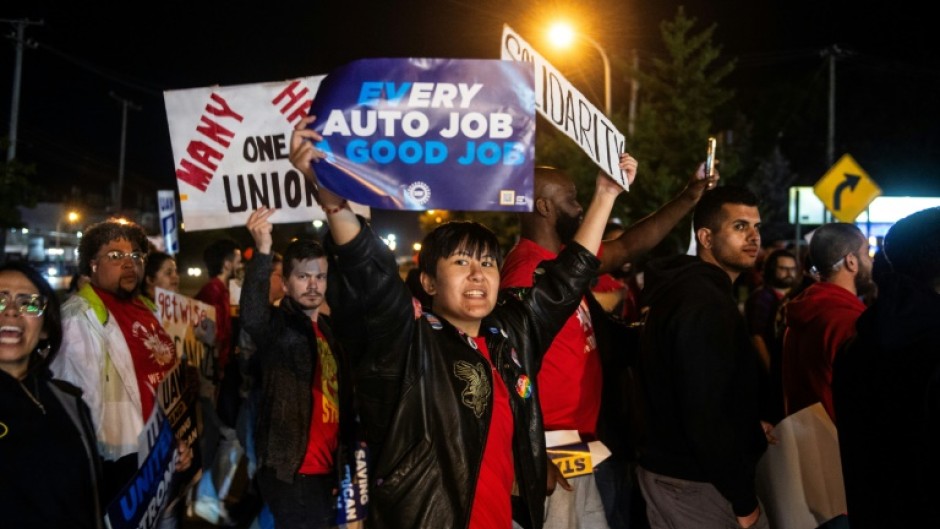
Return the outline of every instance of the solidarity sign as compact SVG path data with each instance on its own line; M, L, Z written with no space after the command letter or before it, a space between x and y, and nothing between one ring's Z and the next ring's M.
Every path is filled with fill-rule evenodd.
M309 113L319 118L310 126L324 137L317 145L328 157L313 166L321 185L362 205L387 209L419 210L432 209L512 211L531 211L534 161L535 114L532 65L497 60L363 59L334 70L323 80Z
M508 25L504 25L501 46L501 59L524 62L534 67L536 109L545 119L579 145L598 167L609 175L625 189L629 189L629 183L619 167L619 154L625 152L625 136L617 130L613 123L581 94L564 76Z

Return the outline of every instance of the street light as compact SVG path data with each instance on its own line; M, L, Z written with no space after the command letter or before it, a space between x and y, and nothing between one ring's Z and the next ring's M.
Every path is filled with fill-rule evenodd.
M56 228L55 245L58 249L61 245L62 221L61 215L57 221ZM67 213L66 217L65 217L69 225L74 225L80 218L80 213L74 210L72 210Z
M559 47L568 47L575 37L579 37L595 48L599 53L603 62L604 72L604 109L607 116L611 116L611 69L607 54L598 42L592 38L582 33L575 32L571 26L564 22L556 22L549 30L549 38L552 43Z

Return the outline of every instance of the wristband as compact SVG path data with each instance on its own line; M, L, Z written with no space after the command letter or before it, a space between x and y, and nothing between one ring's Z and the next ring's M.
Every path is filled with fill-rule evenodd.
M340 204L334 207L329 207L322 205L320 206L326 215L330 215L335 214L344 209L349 209L348 201L344 199Z

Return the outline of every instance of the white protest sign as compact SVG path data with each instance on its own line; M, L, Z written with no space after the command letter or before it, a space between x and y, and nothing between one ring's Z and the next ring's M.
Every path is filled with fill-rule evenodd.
M501 59L531 62L535 69L535 82L536 110L546 119L576 142L591 159L625 189L629 189L629 183L624 172L619 169L619 154L625 151L625 136L616 129L612 122L585 97L553 66L507 25L504 25L501 46Z
M178 357L187 359L188 364L196 367L200 371L202 385L213 385L218 376L217 369L217 354L212 343L215 331L216 310L214 306L169 290L157 287L155 293L156 316L165 330L173 339Z
M289 162L290 140L294 125L306 116L323 76L312 76L288 81L165 91L164 97L183 220L187 231L243 226L251 212L262 205L277 209L270 219L274 223L305 222L326 217L315 203L312 185ZM368 209L354 204L354 211L368 216Z

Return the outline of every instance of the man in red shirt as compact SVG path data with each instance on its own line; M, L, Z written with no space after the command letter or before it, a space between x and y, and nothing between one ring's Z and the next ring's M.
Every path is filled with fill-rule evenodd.
M553 437L566 431L584 441L596 441L598 432L598 420L601 415L604 372L594 329L600 311L590 311L591 305L598 306L594 300L585 297L554 340L544 359L537 378L548 445L553 446ZM500 289L530 288L539 263L553 258L569 242L581 223L583 210L577 199L575 184L567 174L557 168L537 167L535 171L534 207L532 212L520 214L521 238L507 256L503 266ZM546 528L566 528L624 527L629 513L629 485L626 462L632 458L633 454L618 454L607 462L594 459L595 472L567 480L566 490L553 493L546 501ZM714 185L716 179L706 180L701 166L680 195L649 216L629 227L617 238L602 242L598 256L601 262L599 273L608 273L635 259L658 244L683 217L691 211L706 189ZM625 154L629 182L635 177L637 161ZM606 485L595 486L596 479ZM613 356L625 356L625 351Z
M261 372L261 393L258 403L257 430L258 484L264 500L270 508L279 527L325 529L335 525L333 490L339 486L337 451L340 445L351 446L352 438L340 443L341 421L346 425L354 421L351 387L344 361L332 336L328 318L319 312L326 294L327 260L323 247L314 240L297 239L288 246L283 257L283 297L277 307L271 303L272 249L272 225L269 219L275 210L262 207L251 214L246 224L258 248L248 265L240 302L242 326L257 346L256 352Z
M789 415L820 401L831 418L836 421L832 400L832 368L836 353L841 345L855 333L855 322L866 308L860 297L873 287L872 273L873 261L869 253L869 242L856 225L848 223L830 223L822 226L813 232L809 249L813 265L819 275L819 280L789 302L785 308L786 329L784 333L782 367L785 414Z
M210 279L203 286L196 295L195 299L214 306L216 310L216 328L217 376L221 378L232 349L233 337L231 305L228 284L241 265L241 251L237 243L230 239L218 239L204 249L203 258Z

